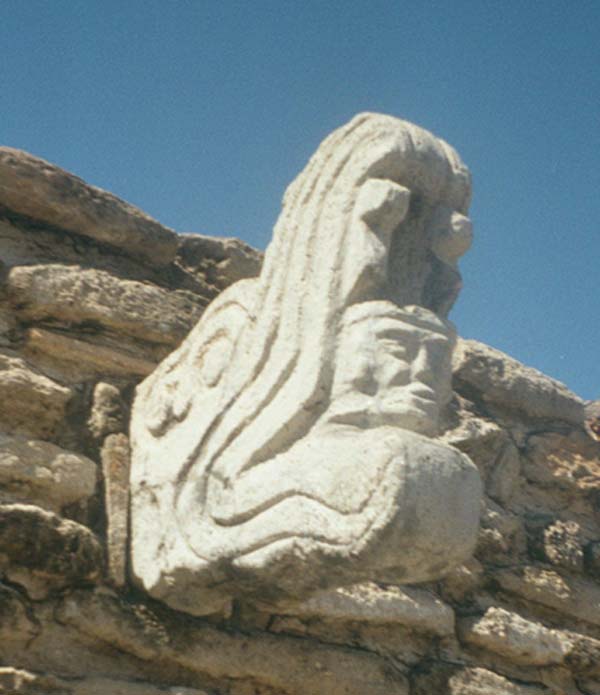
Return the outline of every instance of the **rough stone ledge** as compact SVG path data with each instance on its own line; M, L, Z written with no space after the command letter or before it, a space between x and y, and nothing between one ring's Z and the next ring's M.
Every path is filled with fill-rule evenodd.
M466 643L492 651L518 664L543 666L562 663L573 649L574 644L568 635L560 631L546 628L539 623L524 619L518 614L496 607L490 607L482 617L464 620L459 623L459 634Z
M223 238L213 237L197 234L180 234L177 261L179 265L187 271L195 274L200 273L207 283L220 291L236 281L257 276L260 272L263 258L263 254L247 244L236 238Z
M67 404L73 395L73 390L51 379L35 368L15 352L7 350L0 352L0 421L5 429L17 434L23 434L44 440L53 435L65 418Z
M302 618L317 618L329 621L355 621L367 624L397 624L421 632L429 633L444 637L454 633L454 612L435 595L423 589L393 586L381 587L373 583L369 582L348 587L320 593L302 603L287 606L277 611L285 615L292 615Z
M39 600L47 597L49 593L67 587L97 582L102 576L104 565L104 552L98 540L88 528L32 505L8 504L0 506L0 570L11 582L23 586L31 598Z
M37 328L29 328L25 334L25 349L28 353L44 355L59 363L71 363L78 366L79 370L103 376L110 375L144 377L148 375L155 369L157 362L108 346L77 339L63 333Z
M411 695L563 695L540 684L532 683L518 683L485 668L456 665L439 662L430 664L416 672L413 677Z
M0 693L7 695L209 695L206 691L193 688L162 686L146 682L97 677L76 679L66 679L50 674L33 673L22 669L7 667L0 667Z
M65 450L48 442L13 436L0 433L0 501L33 504L58 513L62 507L87 499L94 494L97 480L97 467L95 463L81 454Z
M597 582L590 581L577 577L562 575L553 570L542 567L530 565L521 568L498 570L493 577L504 591L518 596L526 600L555 610L577 620L596 626L600 626L600 587Z
M193 326L206 305L206 301L190 292L182 290L167 291L153 284L121 279L104 271L60 264L39 265L14 267L7 273L6 290L10 304L20 320L29 322L51 319L77 324L96 324L119 333L143 340L175 347Z
M173 261L177 248L177 235L140 210L104 190L91 186L76 176L42 159L23 151L7 147L0 147L0 204L20 214L110 245L159 266L167 265Z
M583 426L584 416L584 402L563 384L530 367L525 366L505 353L474 340L459 339L453 360L454 383L456 390L468 396L470 391L475 390L486 404L499 406L509 410L517 410L532 418L557 420Z
M218 679L253 680L290 695L408 695L408 685L404 676L385 659L363 650L330 646L297 637L275 636L260 632L249 635L221 630L201 621L169 611L153 612L147 607L141 612L102 589L94 592L79 590L65 598L57 611L57 619L88 636L116 647L145 661L154 660L177 665L190 671Z

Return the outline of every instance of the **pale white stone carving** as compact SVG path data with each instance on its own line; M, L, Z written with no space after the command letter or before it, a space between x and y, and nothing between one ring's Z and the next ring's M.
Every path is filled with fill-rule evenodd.
M214 301L180 348L170 355L138 389L132 416L132 569L135 579L155 597L195 615L214 611L231 597L242 596L268 601L305 597L315 590L375 579L403 583L432 580L467 559L474 545L479 518L480 478L467 456L435 439L439 412L449 400L454 329L445 317L461 286L456 261L470 244L471 232L466 212L470 193L469 174L451 147L418 127L388 116L364 113L330 135L288 189L260 277L236 283Z

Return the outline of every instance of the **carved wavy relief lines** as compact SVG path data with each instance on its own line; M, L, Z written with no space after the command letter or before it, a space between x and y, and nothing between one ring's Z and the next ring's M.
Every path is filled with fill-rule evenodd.
M277 355L279 345L298 344L300 335L303 331L302 308L307 296L297 291L299 287L311 287L311 280L322 283L322 277L312 278L315 274L311 263L306 261L319 251L315 247L319 240L319 226L323 208L327 201L329 187L321 183L316 215L312 205L308 210L310 219L293 220L297 225L309 230L301 239L297 239L295 245L288 237L288 245L292 250L292 257L287 259L292 269L298 268L303 271L300 279L289 273L282 274L280 269L279 275L285 277L283 292L285 299L285 313L278 315L279 321L274 349L269 351L267 363L273 370L281 371L282 365L288 375L292 374L285 361L270 359L273 355ZM261 458L261 452L256 456L256 451L260 452L268 447L269 441L278 436L286 426L290 434L289 440L293 440L295 427L289 427L290 418L280 414L277 419L283 424L278 431L267 433L263 436L257 435L256 426L250 426L247 436L250 452L254 451L250 463L245 462L237 466L242 469ZM306 394L304 398L300 395L297 399L296 413L290 417L297 418L307 402L314 401L318 391L319 373L306 380L306 373L298 381L301 390L305 390ZM261 373L245 400L254 400L253 414L245 420L245 424L260 415L264 399L260 393L260 388L265 389ZM345 158L335 164L336 168L327 179L335 178L339 172L339 168L344 166L350 153ZM224 453L227 446L220 445L217 453L211 454L211 463L214 458ZM240 453L247 449L241 441L236 448ZM236 433L227 437L229 444L238 437ZM281 300L281 288L277 287L277 296L273 301ZM308 329L312 332L317 328L313 321ZM283 387L285 381L278 377L277 382ZM265 310L264 314L272 321L271 313ZM270 398L276 398L273 390L269 389ZM279 407L279 403L274 403L272 409ZM319 333L328 330L326 325ZM306 214L307 210L302 208L301 212ZM257 444L257 437L263 444ZM299 211L294 211L296 218ZM332 277L330 271L327 276Z
M293 382L294 390L298 395L298 388L305 393L305 398L299 397L296 404L291 407L297 411L290 417L285 417L279 428L271 426L260 438L264 443L256 449L256 427L250 426L246 439L252 440L254 450L249 459L242 463L236 463L234 469L226 472L224 476L238 475L260 461L268 450L270 442L286 430L288 442L279 443L284 451L296 440L310 429L310 417L307 412L307 403L318 400L320 395L318 387L323 374L314 374L306 380L301 366L305 360L301 357L298 371L293 374L297 359L293 363L284 361L272 365L276 371L280 371L271 387L264 391L265 383L261 384L265 396L254 401L253 411L238 423L216 450L211 451L210 459L203 468L203 477L210 474L216 464L222 471L223 465L217 461L240 436L244 439L242 432L249 424L253 424L266 402L273 400L272 410L277 410L279 406L277 395L289 378ZM319 175L306 187L311 190L313 197L319 192L316 213L313 205L305 206L302 211L305 215L308 207L311 221L301 219L301 226L310 230L304 244L298 243L292 245L292 255L298 258L289 258L290 266L303 269L300 287L310 287L323 282L323 274L329 282L326 292L335 294L339 288L334 285L337 281L336 274L330 271L323 273L315 272L315 266L320 264L307 263L306 258L310 259L320 250L315 248L324 235L321 227L325 210L332 197L331 184L341 179L348 183L342 171L351 161L355 143L351 144L342 156L328 158L325 164L333 167L331 174L325 175L323 162L319 168ZM313 333L317 327L312 321L308 327L304 326L303 305L304 296L297 291L298 281L289 274L284 274L283 288L280 280L276 288L270 286L268 293L281 310L282 293L288 298L287 315L278 317L283 322L284 334L280 322L277 327L277 332L274 342L276 346L282 341L298 342L298 333ZM348 229L348 215L339 215L340 210L334 210L325 215L326 223L333 219L337 222L337 229L332 231L332 236L342 236L342 243L338 240L332 244L337 253L333 265L341 264L345 245L343 240L353 231ZM273 353L267 339L260 363L254 371L255 378L254 383L262 380L262 368L268 363L272 363L271 357ZM361 149L377 139L377 134L368 132L361 143ZM326 315L321 331L327 333L329 321L334 317ZM339 196L343 202L351 202L352 197L346 189L346 196ZM293 210L290 215L283 216L289 221L297 216L298 210ZM223 420L210 427L209 436L213 434ZM234 449L244 450L242 441ZM324 253L325 261L331 263L331 259ZM294 318L297 321L287 320L287 316ZM290 308L289 303L290 295L293 303ZM353 130L357 130L361 124L357 124ZM229 416L231 411L227 408L226 412Z
M244 437L246 441L240 442L240 450L252 446L252 455L243 463L236 466L236 473L229 472L230 476L237 475L262 461L269 453L271 444L276 438L278 442L277 451L284 451L296 440L306 434L320 413L313 405L324 400L326 394L322 387L324 366L328 361L317 353L327 333L335 329L330 325L333 318L329 313L319 317L322 312L310 306L311 298L308 289L318 282L323 283L323 275L329 279L334 273L315 273L313 263L302 263L302 278L291 277L287 279L285 312L281 319L277 341L285 347L290 343L301 345L300 354L293 372L289 370L287 382L281 382L281 389L272 394L272 402L262 411L257 408L256 422ZM318 232L327 198L325 187L313 218L304 222L305 226L310 225L310 231L300 251L300 258L294 262L315 257L321 251L316 247L321 238ZM261 434L259 418L266 423ZM290 392L295 395L291 403L288 396ZM297 288L303 288L305 292L299 292ZM308 306L308 318L305 311ZM277 349L272 353L277 356Z
M294 496L305 497L340 515L360 514L367 506L386 475L392 458L391 456L389 461L373 476L372 483L373 490L365 495L360 503L351 509L345 510L325 499L323 495L315 492L308 492L305 488L299 487L298 481L279 480L275 479L271 481L268 489L256 489L256 500L244 509L235 508L240 504L236 489L223 489L217 510L211 510L211 516L215 522L222 526L233 526L244 523L284 500ZM277 490L278 484L283 486L282 490ZM328 461L323 461L321 465L326 466Z
M355 193L346 186L345 195L339 196L342 209L328 210L332 196L331 185L341 179L348 183L348 177L344 175L344 168L352 167L352 159L355 143L351 143L341 157L327 163L334 167L331 173L320 171L317 210L313 212L315 201L309 207L311 220L301 219L301 226L310 230L304 243L295 243L296 255L291 261L293 267L303 268L301 282L291 274L287 274L285 292L286 300L286 313L281 318L284 330L279 329L276 341L299 341L298 333L304 336L303 342L325 343L331 349L331 341L326 340L326 332L335 332L331 325L336 316L338 302L332 302L335 311L324 315L321 326L314 324L315 311L309 312L308 325L304 325L304 309L307 300L306 293L298 292L298 288L314 287L326 281L329 286L323 289L326 297L339 293L337 274L330 269L314 269L321 264L312 261L315 254L320 254L336 269L342 263L346 237L352 232L348 228L349 214L343 206L352 202ZM306 411L311 410L311 404L326 398L330 384L323 386L323 373L319 365L315 370L315 360L308 360L307 370L303 368L305 351L296 371L290 378L297 398L296 405L291 407L297 411L286 416L279 411L279 399L275 398L271 410L279 413L279 417L270 420L265 412L264 420L281 423L278 428L271 425L270 430L259 436L257 441L257 423L253 423L245 437L248 447L254 447L250 457L243 462L235 464L236 475L259 463L269 453L271 442L278 438L278 451L285 450L294 441L308 432L317 410L309 415ZM335 261L315 245L327 238L341 236L341 240L334 238ZM336 220L336 230L331 230L331 235L323 234L323 226L330 223L331 219ZM242 441L235 447L239 453L234 459L239 462L247 448ZM361 145L368 148L375 135L370 133ZM317 365L329 363L326 359L317 360ZM221 446L217 455L223 454L226 447ZM235 434L227 439L230 443L237 438ZM226 475L234 476L233 468ZM306 341L306 333L313 338ZM260 414L260 408L256 407L255 412ZM312 191L317 195L317 186Z
M402 488L402 498L411 492L403 488L395 472L398 460L406 460L406 450L404 446L395 456L391 457L381 471L370 493L361 507L354 512L342 513L320 501L303 494L282 497L276 504L262 510L259 514L264 514L282 504L291 497L301 497L309 499L323 509L327 510L337 520L332 523L332 527L346 529L344 537L340 539L314 531L309 533L297 527L293 532L274 531L271 524L262 524L262 534L255 531L252 535L255 541L237 549L230 559L236 559L283 540L296 540L305 539L318 542L331 548L349 548L355 551L365 542L374 527L383 527L393 511L392 507L402 507L398 494ZM347 524L339 522L345 518L349 520L358 516L362 522ZM386 491L390 483L397 493L392 496ZM250 518L244 523L249 524ZM354 531L348 534L348 529ZM390 506L392 499L395 503Z

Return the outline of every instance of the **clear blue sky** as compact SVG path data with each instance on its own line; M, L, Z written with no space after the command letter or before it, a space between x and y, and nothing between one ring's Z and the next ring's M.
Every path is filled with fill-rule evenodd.
M268 243L284 189L327 133L362 110L385 112L411 120L435 132L457 148L474 175L473 217L477 240L462 264L465 288L452 316L463 336L480 339L557 378L585 398L600 398L600 1L460 0L440 2L389 0L245 0L158 0L5 0L0 3L0 85L3 97L0 115L0 142L35 153L126 199L178 231L237 236L262 249Z

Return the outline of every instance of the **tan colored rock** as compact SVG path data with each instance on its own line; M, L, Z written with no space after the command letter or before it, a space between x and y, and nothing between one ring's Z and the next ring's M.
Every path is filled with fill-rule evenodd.
M465 668L450 677L448 684L449 688L447 692L448 695L555 695L547 688L543 686L527 685L513 682L503 676L483 668Z
M202 313L206 302L192 293L180 290L168 291L154 284L122 279L104 271L80 267L55 264L13 267L8 274L6 289L9 299L19 318L29 321L53 319L68 323L88 325L99 325L112 331L143 340L176 346L187 333Z
M440 439L466 453L478 466L480 470L484 471L490 468L498 453L510 440L508 433L495 422L490 419L477 416L462 407L458 407L452 413L453 421Z
M499 570L493 575L503 589L524 599L553 609L570 617L593 625L600 626L600 585L596 582L576 577L570 577L562 576L553 570L535 566L529 566L518 569Z
M506 409L519 411L529 417L564 421L577 425L583 424L583 401L559 382L530 367L524 365L500 351L473 340L460 339L455 352L453 364L455 389L460 392L475 389L485 404L497 405Z
M459 633L462 640L469 644L494 652L515 663L540 666L562 663L573 647L573 641L565 634L557 630L549 629L538 623L527 620L515 613L496 607L490 607L482 617L461 621Z
M567 632L568 639L572 642L572 649L566 658L566 662L571 669L581 677L596 677L600 678L600 639L596 639L579 633Z
M25 338L25 351L32 355L41 355L51 359L52 364L61 363L73 366L77 376L82 380L81 372L87 375L107 375L142 377L151 373L156 368L156 362L137 356L130 351L106 345L102 345L74 338L64 333L38 328L31 328L26 331Z
M54 676L36 674L20 669L8 667L0 667L0 694L7 695L73 695L73 691L67 683Z
M552 564L572 571L581 572L584 567L584 556L581 526L573 521L564 521L558 520L545 528L543 545L545 557Z
M218 679L250 680L273 688L275 692L290 695L402 695L408 695L408 685L405 677L384 659L367 651L329 645L294 637L257 632L251 635L218 629L205 622L188 619L183 628L180 614L154 616L149 609L129 605L104 591L95 593L80 591L66 596L57 614L60 622L76 629L85 636L146 661L155 661L171 666L177 666Z
M441 596L447 600L455 602L459 602L463 601L471 594L482 586L485 576L485 571L483 566L476 558L471 558L468 562L456 568L445 577L440 586Z
M121 393L117 387L111 384L104 382L98 382L94 388L93 398L90 416L87 423L90 432L95 439L100 439L110 434L118 433L123 431L125 426L125 405L121 397Z
M600 400L588 401L585 405L584 409L586 430L591 438L596 441L600 441Z
M198 689L178 686L162 686L146 682L117 680L110 678L87 678L82 681L71 683L72 695L209 695L208 691Z
M208 284L221 291L230 285L242 279L256 277L260 272L263 258L263 254L236 238L229 238L211 237L198 234L184 234L179 236L179 246L177 254L177 261L187 271L201 276Z
M166 686L162 687L148 682L130 681L98 677L65 680L53 675L40 675L23 670L9 667L0 667L0 694L9 695L209 695L206 691L192 688L173 686Z
M574 431L567 435L556 433L546 433L532 436L528 439L523 462L523 473L528 480L542 488L590 496L593 504L600 493L600 446L580 431Z
M95 463L86 457L63 449L48 442L0 434L0 498L5 502L17 502L37 505L51 511L58 512L65 506L88 498L94 494L97 478L97 468Z
M6 147L0 147L0 204L19 214L118 248L135 257L140 257L156 265L168 265L174 258L177 247L177 236L173 231L165 227L140 210L109 193L86 183L76 176L44 160L20 150Z
M18 645L25 648L40 632L42 627L36 621L26 600L19 591L0 582L0 655L2 655L2 645L10 641L12 645ZM2 693L2 680L0 676L0 693Z
M454 634L454 611L433 594L422 589L392 586L381 587L376 584L369 582L317 594L303 603L288 606L279 612L304 618L317 618L327 621L353 621L362 623L385 624L398 624L413 630L443 636Z
M32 505L6 504L0 506L0 570L11 582L22 585L32 599L43 599L51 591L80 584L87 584L100 580L103 568L103 550L93 533L85 527Z
M411 695L565 695L549 689L542 685L516 683L501 675L484 668L452 665L443 662L430 664L418 670L413 678ZM537 672L535 677L531 680L537 680Z
M72 390L52 380L33 367L14 352L5 351L0 353L0 424L4 429L14 433L40 438L52 437L65 416L66 406L72 395Z
M600 579L600 541L596 541L588 544L585 549L584 554L584 560L586 569L594 578Z
M501 564L505 565L514 563L525 550L526 544L526 536L523 522L520 517L506 510L489 498L485 498L482 506L481 521L476 554L479 560L487 561L495 565Z
M484 479L485 488L488 495L501 504L509 504L520 482L521 465L519 452L507 431L492 420L476 416L467 410L460 408L454 412L455 423L444 434L441 439L467 454L478 467Z
M509 441L500 451L494 463L489 475L486 486L486 492L493 499L503 505L509 505L522 481L521 474L521 460L519 451L513 442Z
M108 574L113 583L117 586L125 585L126 578L129 499L129 473L130 463L129 440L125 434L111 434L105 439L101 452L102 468L104 477L105 505L108 523L107 538L108 562Z
M13 336L16 326L14 315L12 311L4 305L0 305L0 347L9 347L11 344L11 337Z

